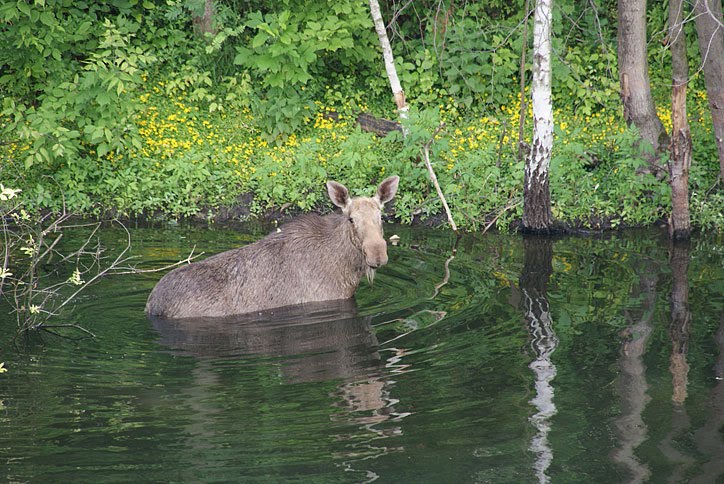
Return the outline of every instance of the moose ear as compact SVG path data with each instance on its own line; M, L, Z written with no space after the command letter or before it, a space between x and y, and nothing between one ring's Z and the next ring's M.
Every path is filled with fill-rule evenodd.
M350 202L350 199L348 189L343 185L335 181L327 181L327 187L328 193L331 200L335 205L343 209L347 208Z
M397 191L399 182L399 176L391 176L381 182L378 188L376 196L375 196L382 205L390 201L395 195Z

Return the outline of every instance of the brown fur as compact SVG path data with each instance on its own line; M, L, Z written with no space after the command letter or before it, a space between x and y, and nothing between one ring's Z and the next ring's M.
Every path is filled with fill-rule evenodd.
M202 261L178 268L165 275L151 292L146 307L146 314L166 318L221 317L310 302L352 298L363 274L372 277L376 268L387 263L386 244L382 233L381 218L381 206L393 197L397 189L398 177L391 177L382 182L375 197L350 199L346 187L335 182L328 182L328 190L333 202L343 209L342 214L302 216L282 226L280 230L255 243L215 255Z

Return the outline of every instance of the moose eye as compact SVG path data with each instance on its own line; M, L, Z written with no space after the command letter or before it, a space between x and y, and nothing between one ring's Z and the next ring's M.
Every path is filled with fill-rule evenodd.
M354 222L353 218L350 217L348 220L351 224L354 224Z

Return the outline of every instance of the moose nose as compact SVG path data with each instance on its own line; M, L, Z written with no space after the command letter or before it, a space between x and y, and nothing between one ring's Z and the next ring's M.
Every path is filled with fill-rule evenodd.
M376 269L388 263L388 258L386 248L386 244L378 244L368 248L366 252L366 261L368 266L373 269Z
M371 268L376 269L388 263L388 258L386 253L381 253L383 254L378 254L377 257L372 258L368 258L368 264Z

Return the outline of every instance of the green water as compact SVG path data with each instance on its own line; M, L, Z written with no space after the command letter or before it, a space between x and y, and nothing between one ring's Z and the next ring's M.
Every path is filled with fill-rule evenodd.
M76 341L48 335L12 342L16 322L4 305L0 313L0 358L9 370L0 376L0 482L548 482L717 482L724 477L724 239L713 237L696 238L689 247L670 248L664 236L655 230L586 238L532 239L494 234L462 238L453 257L454 238L445 232L389 226L386 235L399 234L400 245L389 249L390 263L379 271L372 288L363 280L354 305L334 305L277 313L273 320L184 323L148 322L143 313L145 299L161 273L109 277L89 290L55 322L81 324L97 337ZM232 229L134 228L130 231L140 268L158 267L185 257L192 247L210 254L253 241L260 236ZM109 229L102 234L110 249L122 246L125 234Z

